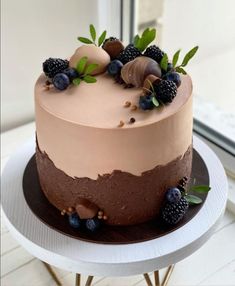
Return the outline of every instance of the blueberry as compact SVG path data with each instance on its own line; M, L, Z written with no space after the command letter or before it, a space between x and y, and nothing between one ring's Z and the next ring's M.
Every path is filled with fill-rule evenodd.
M59 73L55 75L53 79L53 83L56 88L60 90L64 90L69 86L70 82L69 78L66 74L62 73Z
M174 70L173 69L173 64L172 63L168 63L167 68L167 72Z
M67 75L69 78L71 83L73 80L74 79L78 77L78 71L77 73L76 69L72 68L68 68L62 72Z
M109 64L107 69L109 74L112 76L114 76L120 74L120 72L123 66L123 63L121 61L117 60L114 60L109 63L111 64Z
M163 79L173 81L177 86L178 87L180 86L181 82L181 78L179 74L180 73L174 72L168 72L170 73L166 73L163 77Z
M88 230L92 232L94 232L98 230L100 228L101 224L100 220L96 218L90 218L92 219L87 219L85 225Z
M149 110L154 108L154 105L152 101L153 95L151 94L149 94L145 96L140 96L139 103L140 108L144 110Z
M169 203L176 203L180 201L181 197L181 193L179 189L175 187L173 188L168 189L168 191L166 193L166 198Z
M74 214L69 215L69 223L71 227L78 229L81 227L82 223L82 221L76 213L72 213Z
M163 70L162 71L162 75L164 75L169 72L173 72L174 70L172 63L168 63L167 66L167 71Z

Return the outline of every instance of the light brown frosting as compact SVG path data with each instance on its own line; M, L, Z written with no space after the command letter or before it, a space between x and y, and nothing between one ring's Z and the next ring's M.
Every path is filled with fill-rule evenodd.
M40 76L35 87L36 126L39 148L46 152L57 168L61 169L67 174L73 177L88 177L94 179L100 174L110 173L114 170L121 170L138 175L159 165L165 164L184 154L192 142L192 84L189 76L182 76L182 82L177 95L171 104L164 107L146 111L141 110L131 111L131 108L125 108L124 104L127 100L138 106L139 97L142 93L141 89L134 88L130 89L125 89L114 81L110 76L104 74L97 76L97 82L93 84L87 84L83 82L78 86L72 86L62 92L58 91L53 87L48 91L43 86L46 79L44 75ZM132 116L136 119L134 124L127 123ZM117 127L121 119L125 124L122 128Z

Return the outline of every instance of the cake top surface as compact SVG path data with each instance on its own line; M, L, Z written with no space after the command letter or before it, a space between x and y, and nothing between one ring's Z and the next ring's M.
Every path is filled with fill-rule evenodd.
M191 78L187 75L183 75L181 84L177 91L177 94L172 103L150 110L143 110L139 108L139 99L143 92L142 88L125 88L121 85L117 83L108 74L104 73L96 76L97 82L90 84L83 82L77 86L72 84L67 90L59 91L55 88L45 89L45 83L46 79L45 75L41 75L36 83L35 92L35 99L44 110L63 120L75 123L80 125L101 128L118 128L121 120L125 123L122 128L133 128L148 125L164 119L178 111L188 100L192 93L192 85ZM134 124L129 121L134 118Z
M48 58L43 64L43 73L39 78L35 87L35 99L38 105L50 114L68 122L83 126L111 129L119 128L126 129L140 127L161 121L178 112L185 104L192 95L192 84L191 79L185 71L185 67L198 50L198 45L191 49L182 59L180 64L180 50L176 51L171 61L168 57L167 53L162 51L158 46L149 44L156 38L156 29L146 28L141 35L136 35L132 43L125 46L122 41L114 37L106 38L106 30L98 37L94 26L90 24L90 38L77 37L84 45L79 46L69 60L64 60L60 58Z

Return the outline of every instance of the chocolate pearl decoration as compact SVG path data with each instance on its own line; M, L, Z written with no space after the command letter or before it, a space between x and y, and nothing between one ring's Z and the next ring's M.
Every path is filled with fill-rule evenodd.
M130 101L126 101L124 105L124 107L130 107L131 106L131 102Z
M118 127L123 127L125 123L121 120L119 123Z
M131 111L133 111L137 110L138 107L136 105L132 105L131 107Z

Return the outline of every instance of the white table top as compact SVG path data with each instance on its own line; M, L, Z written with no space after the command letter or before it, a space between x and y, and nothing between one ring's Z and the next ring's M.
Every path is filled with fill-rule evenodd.
M151 271L162 268L181 260L190 255L206 242L215 230L223 214L226 205L227 191L227 180L222 166L219 160L213 152L201 141L194 136L194 147L199 153L206 163L209 172L210 180L210 185L212 189L209 193L206 201L197 215L185 225L173 232L162 237L145 242L126 245L103 245L81 241L71 238L51 229L40 221L31 211L25 201L22 188L22 178L25 166L33 154L35 146L34 139L32 139L16 152L11 158L4 169L2 183L2 207L6 223L13 236L18 240L20 244L36 257L55 266L69 271L96 276L124 276L137 274Z

